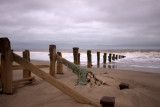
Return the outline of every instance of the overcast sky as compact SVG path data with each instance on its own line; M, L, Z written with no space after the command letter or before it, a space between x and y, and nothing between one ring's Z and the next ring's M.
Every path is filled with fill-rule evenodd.
M156 46L154 47L160 46L160 0L0 0L0 37L7 37L10 39L13 48L43 48L48 47L49 44L56 44L60 48L67 47L71 48L74 46L80 46L80 48L84 46L89 46L92 48L97 45L100 46L110 45L137 46Z

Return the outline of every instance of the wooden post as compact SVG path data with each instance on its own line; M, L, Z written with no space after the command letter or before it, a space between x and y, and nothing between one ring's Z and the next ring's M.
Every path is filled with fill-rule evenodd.
M73 50L74 63L74 64L78 65L78 52L79 48L78 47L74 47Z
M112 56L111 52L108 57L108 61L111 62L111 54Z
M102 104L102 107L114 107L115 101L115 97L113 97L103 96L100 101L100 104Z
M78 65L80 65L80 53L78 53Z
M100 63L100 52L97 52L97 67L99 67Z
M63 74L63 65L60 60L57 59L57 74ZM61 52L57 52L58 55L62 57L62 56Z
M56 55L56 45L50 45L49 47L49 51L50 55L49 53L50 57L50 74L49 72L50 75L55 77L55 69Z
M121 59L121 55L119 55L119 59Z
M87 65L89 69L92 65L91 52L91 50L87 50L87 62L88 64Z
M103 63L106 64L106 53L104 53L103 59Z
M113 54L112 59L114 62L115 58L115 54Z
M0 44L1 60L1 68L2 72L1 70L2 87L2 92L6 94L13 94L12 83L12 78L13 80L12 73L12 53L10 45L10 42L8 38L0 38Z
M118 55L116 55L115 59L117 60L118 59Z
M24 58L30 62L30 55L29 50L25 50L24 52L23 50L23 58ZM25 69L23 69L23 78L26 78L31 77L31 72L29 70Z

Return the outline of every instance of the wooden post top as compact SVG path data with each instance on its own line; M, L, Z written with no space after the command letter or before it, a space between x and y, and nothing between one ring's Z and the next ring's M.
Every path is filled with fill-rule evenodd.
M0 51L3 55L4 53L5 55L6 51L11 51L10 42L8 38L4 37L5 38L0 38Z
M25 51L24 49L24 52L28 52L30 51L26 49Z
M56 45L51 44L50 46L49 44L49 47L56 48Z
M80 48L76 47L73 47L73 50L78 50Z
M114 107L115 101L115 97L113 97L103 96L100 101L100 105L101 103L103 107Z
M87 50L87 53L91 53L91 50Z

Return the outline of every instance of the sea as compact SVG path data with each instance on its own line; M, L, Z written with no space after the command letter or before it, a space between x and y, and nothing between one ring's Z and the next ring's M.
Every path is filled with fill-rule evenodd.
M90 49L92 53L92 67L96 67L114 69L128 70L145 72L160 73L160 49ZM33 60L40 60L49 62L49 51L45 49L31 49L30 52L30 58ZM72 49L57 49L57 53L58 51L62 53L62 57L70 61L71 62L73 62L73 53ZM80 66L87 66L87 49L81 49L79 50L80 56ZM127 57L119 59L118 59L109 63L108 61L108 57L109 53L117 55L123 55ZM97 52L100 52L100 66L97 66ZM106 64L103 64L103 57L104 53L107 53L107 60ZM22 56L22 51L24 50L14 50L15 53L21 56Z

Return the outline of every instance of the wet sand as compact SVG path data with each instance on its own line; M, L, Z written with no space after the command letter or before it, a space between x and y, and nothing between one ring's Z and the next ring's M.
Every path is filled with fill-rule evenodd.
M88 69L95 73L97 75L96 76L107 83L111 85L111 86L106 85L102 85L97 87L92 88L88 86L75 85L76 83L77 76L71 72L68 68L64 67L64 73L65 74L61 75L56 74L56 78L71 88L94 101L99 103L101 98L105 96L115 97L115 107L160 107L160 74L143 72L136 71L122 70L111 69L101 68L92 68ZM40 78L33 74L31 75L36 77L36 82L30 85L27 85L23 87L17 88L14 89L14 94L12 95L8 95L0 94L0 107L92 107L92 105L84 104L77 103L76 101L56 88L52 86ZM13 73L13 79L15 80L20 79L22 78L22 74L21 70L14 70ZM127 83L130 85L130 89L126 89L122 90L119 89L119 84L122 82ZM37 64L49 64L48 62L32 61L32 63ZM49 69L50 68L43 68L44 71L48 73Z

